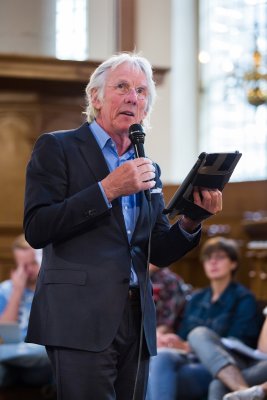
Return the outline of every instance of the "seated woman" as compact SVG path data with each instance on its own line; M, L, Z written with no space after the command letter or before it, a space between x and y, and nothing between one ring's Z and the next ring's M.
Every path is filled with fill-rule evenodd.
M201 251L201 258L206 276L210 281L210 286L194 293L191 299L186 306L184 316L179 327L177 334L167 333L158 333L158 355L151 360L147 400L183 400L187 399L194 400L199 400L207 395L208 387L212 379L212 375L193 353L187 340L189 334L194 328L202 326L208 328L222 337L234 337L253 347L256 343L260 328L260 321L257 310L257 304L254 295L245 287L234 281L234 276L238 267L239 254L237 245L233 240L219 237L207 240ZM209 348L205 348L205 352L209 353Z
M213 380L209 388L209 400L238 400L259 400L264 399L267 394L267 318L266 318L259 337L257 349L261 352L260 354L266 354L266 359L258 360L254 358L252 354L249 356L238 357L236 352L232 352L223 346L220 340L215 334L211 335L204 331L196 332L202 328L197 328L189 334L189 341L192 347L199 358L216 379ZM210 350L208 356L201 351L203 347L208 346ZM225 394L231 389L232 393ZM264 314L267 315L267 309L265 309Z

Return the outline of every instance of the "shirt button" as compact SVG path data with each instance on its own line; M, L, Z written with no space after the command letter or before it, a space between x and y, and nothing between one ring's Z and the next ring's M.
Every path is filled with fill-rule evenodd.
M131 230L127 230L127 234L130 235L131 234Z

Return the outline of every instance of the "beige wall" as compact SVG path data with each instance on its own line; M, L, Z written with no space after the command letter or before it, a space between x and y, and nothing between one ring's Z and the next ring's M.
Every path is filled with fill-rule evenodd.
M7 53L27 55L48 56L52 57L56 55L56 45L55 41L56 31L56 6L57 0L1 0L0 5L0 53ZM105 58L115 51L116 45L116 29L115 20L116 8L115 6L116 0L86 0L88 14L86 18L89 29L86 39L88 51L86 57L95 60L100 60ZM74 19L70 19L69 31L72 30L71 24Z
M136 35L136 47L154 66L171 68L171 56L170 52L171 48L171 0L137 0ZM152 114L151 123L152 128L146 138L146 149L147 155L160 164L162 171L162 175L163 179L168 177L171 166L170 149L171 149L170 136L170 73L168 72L165 76L162 84L158 86L157 91L158 97Z
M162 172L162 178L165 183L177 184L181 182L197 158L197 137L198 133L197 104L198 91L197 74L197 0L182 1L172 0L137 0L137 37L136 48L156 66L169 68L169 72L167 73L163 82L158 88L158 98L152 116L152 130L148 136L146 145L148 154L161 165Z

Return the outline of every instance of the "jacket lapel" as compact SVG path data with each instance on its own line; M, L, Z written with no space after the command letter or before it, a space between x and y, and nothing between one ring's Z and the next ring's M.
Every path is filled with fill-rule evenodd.
M104 156L96 140L87 123L86 123L78 129L76 136L81 153L97 182L103 180L110 172ZM126 229L123 215L119 199L112 200L112 211L124 234L128 241Z
M100 181L108 175L109 171L108 167L102 152L95 139L87 123L86 123L77 131L76 138L78 140L81 153L92 173L95 177L96 181Z

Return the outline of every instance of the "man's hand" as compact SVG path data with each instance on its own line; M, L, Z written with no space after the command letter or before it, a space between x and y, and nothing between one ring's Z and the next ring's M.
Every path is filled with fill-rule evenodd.
M214 215L222 210L222 193L217 189L195 188L193 194L194 199L194 203L200 207L201 207L209 212ZM195 221L184 215L180 221L181 227L188 232L192 232L198 227L202 220Z
M194 203L203 208L212 214L216 214L222 210L222 193L217 189L195 188L194 189L193 195L194 199Z
M153 188L155 184L155 168L153 165L151 160L147 158L136 158L136 159L128 161L114 170L105 178L101 182L103 188L107 197L110 202L116 198L122 196L124 196L136 193Z

